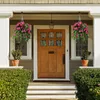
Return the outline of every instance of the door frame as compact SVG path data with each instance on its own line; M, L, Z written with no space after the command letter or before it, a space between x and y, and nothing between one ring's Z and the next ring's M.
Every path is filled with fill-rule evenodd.
M43 78L39 79L38 76L38 65L37 60L38 62L38 55L37 57L38 51L37 53L38 49L38 48L37 44L38 46L37 41L37 30L40 29L49 29L49 25L34 25L33 28L34 29L33 36L33 50L34 54L33 59L33 81L69 81L70 79L70 75L69 71L70 73L69 64L69 26L67 25L55 25L54 28L57 29L65 29L65 78L64 79L58 78L52 78L54 79L50 78Z

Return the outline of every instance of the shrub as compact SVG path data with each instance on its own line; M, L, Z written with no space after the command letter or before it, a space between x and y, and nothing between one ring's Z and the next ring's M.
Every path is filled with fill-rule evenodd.
M77 90L76 96L77 96L79 100L100 100L100 93L98 93L98 89L100 89L100 87L97 85L100 84L100 70L96 69L79 69L73 74Z
M31 72L29 70L21 69L15 69L3 70L4 69L0 70L0 100L25 100L26 98L26 93L28 84L31 77Z
M100 87L95 87L97 88L93 89L91 87L90 91L92 95L93 97L94 95L94 100L100 100Z

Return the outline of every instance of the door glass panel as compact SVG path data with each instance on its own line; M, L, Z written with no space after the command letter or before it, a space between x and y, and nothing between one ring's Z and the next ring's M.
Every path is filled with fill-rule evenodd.
M49 32L49 38L54 38L54 33L53 32Z
M45 32L41 32L41 38L46 38L46 33Z
M54 41L53 40L49 40L49 46L54 46Z
M46 46L47 44L46 45L46 40L41 40L41 46Z
M57 46L62 46L62 40L57 40L56 43Z
M57 38L62 38L62 33L61 32L57 32L56 35Z

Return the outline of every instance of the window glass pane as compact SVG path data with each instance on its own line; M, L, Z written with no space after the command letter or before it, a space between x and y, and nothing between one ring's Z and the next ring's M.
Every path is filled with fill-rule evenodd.
M62 33L61 32L57 32L56 35L57 38L62 38Z
M77 40L76 41L76 56L81 56L82 54L82 49L84 49L84 48L88 50L88 41L85 43L81 42L83 41Z
M22 43L24 42L20 43L17 43L15 40L15 50L20 49L22 52L22 56L27 56L27 43Z
M49 38L54 38L54 33L53 32L49 32Z
M41 38L46 38L46 33L45 32L41 32Z
M53 40L49 40L49 46L54 46L54 41Z
M46 40L41 40L41 46L46 46Z
M57 46L62 46L62 40L57 40L56 43Z

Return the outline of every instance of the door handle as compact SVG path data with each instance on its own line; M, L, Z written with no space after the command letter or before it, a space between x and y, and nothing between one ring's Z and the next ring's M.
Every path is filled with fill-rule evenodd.
M65 54L63 54L62 59L63 64L65 64Z

